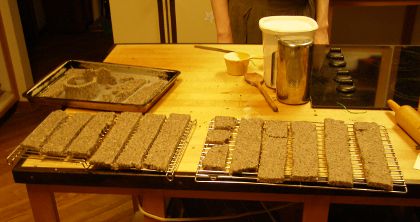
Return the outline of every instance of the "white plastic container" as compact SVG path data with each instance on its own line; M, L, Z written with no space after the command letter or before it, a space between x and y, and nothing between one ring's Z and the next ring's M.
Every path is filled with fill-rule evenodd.
M259 20L259 26L263 34L263 43L264 65L264 80L266 85L271 88L275 88L276 86L277 65L278 53L278 40L282 37L291 35L296 36L307 36L313 39L315 32L318 28L316 21L309 17L303 16L270 16L268 17L264 17Z

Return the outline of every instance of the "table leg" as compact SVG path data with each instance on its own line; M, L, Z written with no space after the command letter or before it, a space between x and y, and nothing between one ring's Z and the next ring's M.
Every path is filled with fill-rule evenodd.
M141 195L142 199L142 206L143 210L151 214L161 217L165 217L165 198L162 191L148 191ZM151 222L158 221L151 218L145 216L144 218L144 222Z
M328 220L329 208L330 203L328 199L327 198L319 197L311 197L307 199L306 199L304 203L303 214L303 222L327 222Z
M132 194L132 200L134 214L135 213L139 211L139 200L141 197L135 194Z
M28 195L32 210L35 221L43 222L48 221L52 222L59 221L59 216L54 195L54 193L43 187L39 185L26 184L26 186Z

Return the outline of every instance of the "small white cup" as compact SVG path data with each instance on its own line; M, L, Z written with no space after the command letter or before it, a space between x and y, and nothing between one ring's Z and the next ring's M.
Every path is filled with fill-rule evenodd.
M247 71L249 63L250 57L251 56L247 53L241 52L229 52L224 55L225 63L226 63L227 71L228 74L237 76L244 75Z

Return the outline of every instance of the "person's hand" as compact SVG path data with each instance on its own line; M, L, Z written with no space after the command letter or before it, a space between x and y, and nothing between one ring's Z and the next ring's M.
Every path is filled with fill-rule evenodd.
M329 40L328 29L326 28L322 28L318 29L315 33L315 37L314 42L316 44L329 44Z

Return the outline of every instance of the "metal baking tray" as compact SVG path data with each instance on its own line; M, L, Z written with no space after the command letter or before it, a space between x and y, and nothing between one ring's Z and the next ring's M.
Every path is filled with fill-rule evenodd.
M173 85L181 71L156 68L106 63L77 60L70 60L65 62L24 93L23 96L27 98L30 102L48 105L60 106L91 109L97 110L118 111L129 111L146 113ZM58 84L59 80L66 77L66 71L73 68L74 69L95 69L104 68L109 70L113 76L117 76L121 79L121 75L128 77L140 78L144 78L151 82L158 79L167 81L161 89L156 93L152 97L149 101L143 104L133 104L118 102L99 101L94 99L74 99L66 98L62 95L57 97L49 96L43 96L43 93L50 87L54 87L54 84ZM138 89L138 90L142 90L143 86Z

